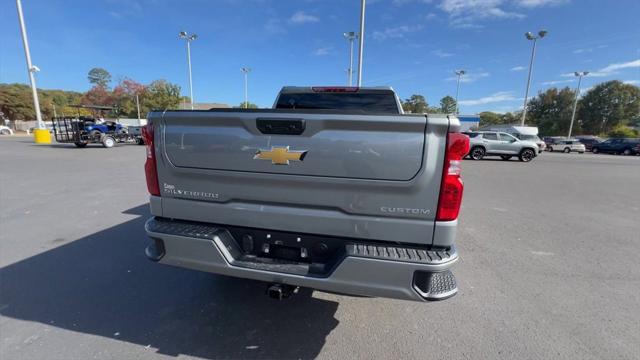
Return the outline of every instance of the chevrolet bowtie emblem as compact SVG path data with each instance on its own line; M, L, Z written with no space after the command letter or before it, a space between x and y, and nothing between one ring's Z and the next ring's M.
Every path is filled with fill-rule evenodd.
M284 147L273 147L269 150L260 149L256 153L253 159L271 160L272 164L279 165L289 165L289 161L303 161L303 160L307 153L307 151L293 151L289 150L289 146Z

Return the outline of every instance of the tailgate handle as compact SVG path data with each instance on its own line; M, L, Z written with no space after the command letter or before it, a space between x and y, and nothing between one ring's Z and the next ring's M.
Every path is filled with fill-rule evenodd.
M257 118L256 123L257 127L261 133L266 134L291 135L299 135L303 133L305 129L305 120L301 119L285 119L263 118Z

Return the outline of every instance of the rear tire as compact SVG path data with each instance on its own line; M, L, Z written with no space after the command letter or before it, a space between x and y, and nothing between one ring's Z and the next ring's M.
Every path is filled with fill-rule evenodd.
M571 149L567 147L568 148L566 148L562 151L565 153L570 153L571 151Z
M2 129L1 131L0 129L0 134L3 135L9 135L12 133L7 129Z
M598 154L599 152L599 148L595 147L593 148L592 149L592 153L594 154Z
M471 159L476 160L480 160L484 157L486 153L485 149L479 146L478 146L471 149L470 154Z
M111 136L104 136L102 140L102 143L105 148L112 148L114 145L115 147L116 140Z
M550 146L548 149L549 152L553 152L553 150L554 152L553 147Z
M502 160L503 160L507 161L511 159L512 156L510 155L501 155Z
M628 148L624 150L623 153L623 154L627 156L632 155L632 153L631 149Z
M523 162L530 162L535 157L535 153L534 150L530 149L525 149L521 151L519 155L519 160Z

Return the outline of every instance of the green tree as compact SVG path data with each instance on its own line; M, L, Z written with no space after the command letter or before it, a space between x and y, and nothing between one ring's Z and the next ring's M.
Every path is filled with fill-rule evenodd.
M538 126L540 134L549 135L566 135L568 131L570 124L573 106L575 99L575 91L567 87L561 89L551 88L539 93L527 103L527 124ZM576 121L573 128L574 133L580 133L580 123Z
M440 100L440 111L443 113L447 114L451 114L456 112L457 108L456 100L452 97L448 95L447 95Z
M612 138L633 138L638 136L638 131L635 130L627 126L623 125L618 125L615 127L610 131L609 131L607 135Z
M640 113L640 88L630 84L625 84L618 80L614 80L598 84L585 94L580 101L579 119L581 120L584 131L591 134L607 133L620 124L627 125L636 122Z
M147 86L144 95L144 105L146 109L153 110L177 109L182 98L180 94L180 86L171 83L162 79L154 81Z
M499 124L503 124L503 115L489 111L485 111L480 113L480 122L479 126L495 125Z
M402 103L403 110L406 112L415 113L427 113L429 107L427 102L424 96L415 94L409 98L404 100Z
M254 109L259 107L257 105L250 102L245 103L243 100L237 107L238 108L245 108ZM245 105L246 103L246 107Z
M102 68L92 68L88 73L88 79L90 83L101 87L108 88L111 81L111 74L106 70Z

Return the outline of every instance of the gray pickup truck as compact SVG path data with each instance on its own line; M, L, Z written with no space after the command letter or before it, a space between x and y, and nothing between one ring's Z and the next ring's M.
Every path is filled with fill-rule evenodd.
M207 111L176 111L151 112L143 132L147 149L145 169L152 216L144 227L152 241L146 249L147 258L160 263L225 275L268 282L267 293L276 298L286 297L301 287L339 293L423 301L445 299L457 293L456 281L449 269L459 259L454 244L463 189L460 173L460 161L468 152L469 138L459 132L460 124L456 117L447 115L403 114L400 103L392 88L314 87L284 87L278 96L273 109L214 109Z

